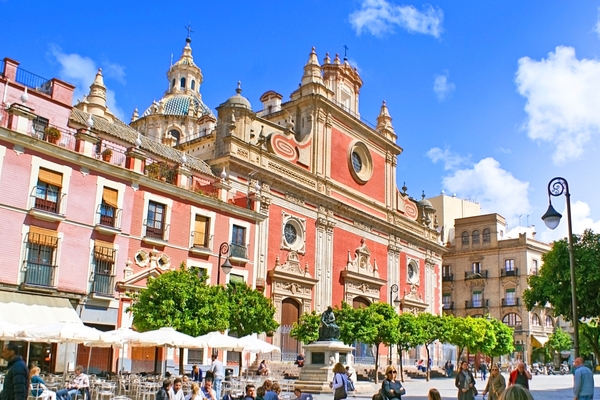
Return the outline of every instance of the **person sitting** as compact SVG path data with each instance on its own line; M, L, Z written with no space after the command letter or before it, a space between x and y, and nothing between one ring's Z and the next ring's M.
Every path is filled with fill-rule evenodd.
M195 382L202 382L203 378L203 373L202 369L198 366L197 365L193 365L191 375L192 380Z
M245 394L242 400L255 400L255 396L256 390L255 386L252 384L247 384L245 387Z
M194 382L191 386L191 391L185 396L185 400L200 400L203 398L202 397L198 383Z
M215 391L212 387L213 381L211 378L205 378L205 383L203 387L202 388L202 392L204 397L209 400L217 400L216 392Z
M426 372L426 368L422 359L420 359L417 363L417 370L421 372Z
M313 400L312 394L308 393L302 393L301 389L297 387L295 387L294 390L294 395L296 396L295 400Z
M30 370L30 382L32 386L31 395L35 397L39 397L48 400L56 400L56 392L52 391L47 388L43 379L39 376L40 368L36 366Z
M79 365L75 367L75 377L67 384L65 389L62 389L56 392L56 396L58 400L70 400L73 395L86 393L89 392L89 377L83 373L83 367Z
M270 374L270 371L268 367L267 368L266 360L262 360L259 365L257 373L262 376L266 376Z
M170 391L170 400L184 400L185 398L184 393L182 389L183 384L183 380L182 379L178 377L173 382L173 386Z
M297 357L295 363L298 367L303 367L305 362L305 358L303 353L299 353Z
M169 379L165 379L163 382L162 387L157 391L156 396L156 400L168 400L171 398L170 397L169 393L172 385L172 381Z

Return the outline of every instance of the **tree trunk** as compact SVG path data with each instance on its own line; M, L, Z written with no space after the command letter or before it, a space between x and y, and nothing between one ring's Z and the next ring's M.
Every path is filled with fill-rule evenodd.
M457 356L457 363L459 363L461 359L461 357L464 351L464 347L460 347L459 345L459 352Z
M404 382L403 369L403 363L402 350L399 346L398 348L398 357L399 361L400 373L401 382Z
M429 367L430 361L430 354L429 345L426 345L427 360L426 363L426 381L429 381L430 379L430 365Z
M243 360L242 353L244 353L240 351L239 354L239 365L238 376L241 377L242 375L242 364Z
M184 362L183 364L184 356L184 348L179 348L179 374L181 377L185 373L184 368Z
M379 343L378 343L374 346L376 346L375 366L375 383L377 384L379 383L378 376L379 355Z

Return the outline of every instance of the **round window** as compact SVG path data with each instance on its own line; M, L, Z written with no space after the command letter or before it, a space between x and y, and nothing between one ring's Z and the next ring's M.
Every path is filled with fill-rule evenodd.
M289 245L293 245L296 241L298 237L298 233L296 227L292 224L288 222L285 226L284 229L284 236L286 241Z
M351 154L352 160L352 165L354 169L355 172L359 173L362 169L362 161L360 155L356 152L352 152L352 156Z

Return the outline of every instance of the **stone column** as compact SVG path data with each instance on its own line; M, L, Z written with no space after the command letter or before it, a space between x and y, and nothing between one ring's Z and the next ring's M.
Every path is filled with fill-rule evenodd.
M316 255L315 276L318 281L315 294L315 310L319 313L323 312L332 302L333 266L333 231L335 226L335 222L328 220L324 217L318 217L316 224L317 226L315 251Z

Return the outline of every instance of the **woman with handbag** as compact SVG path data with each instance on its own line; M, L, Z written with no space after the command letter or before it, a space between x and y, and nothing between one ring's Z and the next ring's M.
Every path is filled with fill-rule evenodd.
M405 394L405 389L402 385L400 381L396 379L397 375L397 370L395 366L390 365L386 368L384 381L382 382L382 386L380 391L383 398L388 400L393 399L400 399L401 395Z
M458 400L473 400L477 394L477 390L475 387L475 380L471 372L469 370L467 361L462 361L460 365L460 369L456 376L455 381L455 385L458 390Z
M347 377L345 368L343 364L338 362L333 367L334 378L330 385L334 391L334 400L342 400L347 398Z
M506 382L504 376L499 372L499 368L497 365L493 365L491 369L491 373L486 386L483 392L483 396L489 393L489 400L497 400L506 388Z

